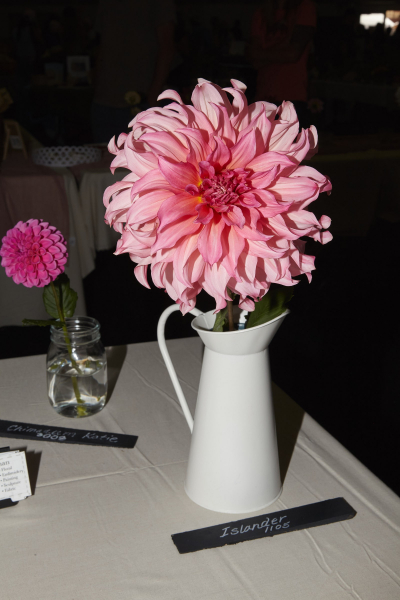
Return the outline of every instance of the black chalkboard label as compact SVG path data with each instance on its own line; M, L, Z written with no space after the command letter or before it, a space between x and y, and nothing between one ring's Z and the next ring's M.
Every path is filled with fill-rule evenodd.
M129 448L133 448L137 441L138 437L133 435L128 435L117 433L111 433L99 431L83 430L68 428L24 423L4 420L0 420L0 437L35 440L72 444L81 444L101 446Z
M344 498L337 498L285 510L230 522L219 525L172 535L172 539L181 554L193 552L204 549L214 548L265 537L272 537L276 535L328 524L350 519L356 515L356 511L350 506Z

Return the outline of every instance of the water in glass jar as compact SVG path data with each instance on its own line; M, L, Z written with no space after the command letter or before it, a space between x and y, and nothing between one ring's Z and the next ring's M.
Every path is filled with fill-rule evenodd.
M105 405L107 393L107 367L105 362L88 357L83 360L76 361L77 369L64 359L58 359L48 366L47 371L48 393L51 404L60 415L73 418L93 415L102 409Z

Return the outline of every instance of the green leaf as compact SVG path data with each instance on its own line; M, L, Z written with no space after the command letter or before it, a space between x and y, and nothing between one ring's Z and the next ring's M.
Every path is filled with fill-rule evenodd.
M44 287L43 296L43 300L46 312L53 318L58 319L59 315L52 288L51 284ZM58 297L59 299L59 289L55 285Z
M64 319L73 316L75 309L78 296L76 292L70 287L70 282L68 276L64 273L57 277L57 278L53 283L62 313ZM51 284L44 287L43 298L46 311L51 316L58 319L59 315L56 302Z
M77 293L70 287L70 283L69 279L65 273L61 274L56 280L60 280L61 286L62 301L61 302L63 313L66 318L73 317L75 310L78 297Z
M57 327L61 327L61 323L59 321L51 320L41 320L27 319L23 319L22 323L26 326L43 326L41 327L53 325Z
M287 310L287 305L293 296L292 287L284 286L271 286L271 287L267 294L259 301L255 303L255 309L249 315L246 325L246 329L266 323L276 318L282 314Z
M226 324L227 320L227 308L224 308L217 313L216 318L213 329L212 331L217 332L223 332L224 330L224 325Z

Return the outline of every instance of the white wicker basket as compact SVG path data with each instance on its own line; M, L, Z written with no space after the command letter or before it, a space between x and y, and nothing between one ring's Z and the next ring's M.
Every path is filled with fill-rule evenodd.
M86 146L55 146L51 147L35 148L32 153L32 159L34 163L41 165L52 167L70 167L75 165L100 161L102 156L102 151L98 148Z

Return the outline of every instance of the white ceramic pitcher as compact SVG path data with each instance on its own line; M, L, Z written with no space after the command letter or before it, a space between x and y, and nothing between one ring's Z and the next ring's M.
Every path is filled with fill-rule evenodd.
M192 437L185 486L186 493L194 502L210 510L227 513L245 513L259 510L273 503L281 494L281 485L268 355L268 346L289 310L268 323L252 328L229 332L212 332L215 316L212 311L204 314L195 308L190 313L196 316L192 323L205 345L203 361L194 421L192 417L166 347L164 331L167 318L173 312L179 310L179 305L172 305L163 312L160 318L157 332L160 349L185 416L192 433Z

